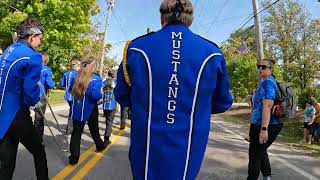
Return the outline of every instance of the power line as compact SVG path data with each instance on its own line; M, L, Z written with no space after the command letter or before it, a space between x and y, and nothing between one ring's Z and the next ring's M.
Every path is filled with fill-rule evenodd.
M230 0L226 0L225 3L224 2L222 9L221 7L217 15L214 19L215 19L210 25L208 30L207 30L205 34L209 34L208 33L212 28L213 26L216 22L219 16L221 16L222 13L224 8L225 8L229 1Z
M119 27L121 31L127 40L128 35L124 29L122 23L123 22L120 16L119 17L117 12L116 14L117 10L116 12L114 8L114 13L113 14L117 23L118 23Z
M246 20L244 20L239 26L241 27L238 27L236 31L233 32L235 33L245 26L248 23L257 15L263 12L268 9L275 4L281 0L276 0L276 1L272 3L258 12L254 15L253 16L253 12L248 18L250 19ZM220 46L224 45L227 41L231 39L231 34L228 39L222 42ZM245 31L238 36L240 36L245 32L247 31ZM244 21L245 23L242 25L241 25Z

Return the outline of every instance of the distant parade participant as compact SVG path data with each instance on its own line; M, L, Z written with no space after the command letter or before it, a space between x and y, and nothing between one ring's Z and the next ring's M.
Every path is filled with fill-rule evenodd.
M101 138L99 133L98 120L98 109L97 102L102 98L101 91L102 84L102 80L100 76L94 73L96 70L96 62L91 60L86 60L81 63L81 67L76 76L70 87L72 96L74 97L72 104L71 110L70 117L73 121L73 129L71 137L70 147L70 151L69 162L72 165L77 164L80 156L80 151L81 135L82 135L85 123L88 122L89 129L96 146L96 151L99 152L104 150L106 146Z
M129 118L129 107L127 106L121 106L120 113L120 130L121 130L125 129L126 121L127 118Z
M40 89L37 83L40 81L41 68L41 56L35 49L40 45L42 36L42 29L37 19L29 17L18 26L17 31L19 39L5 50L3 55L0 59L2 65L0 75L0 145L0 179L5 180L12 179L15 167L17 151L19 143L23 144L28 151L33 155L37 179L40 180L48 179L48 171L46 155L42 141L33 124L30 115L29 107L35 105L40 99Z
M108 73L108 77L102 82L103 86L103 88L102 88L104 93L103 96L103 109L106 120L106 123L105 121L106 127L104 137L104 141L106 145L108 145L112 142L110 142L110 138L112 130L112 127L114 119L116 113L116 109L117 103L115 100L114 93L113 93L116 83L115 76L113 72L109 71Z
M40 93L40 101L38 102L34 111L35 111L35 116L34 125L41 138L43 138L44 128L44 119L43 115L45 114L46 108L46 101L45 96L50 94L50 90L54 88L55 83L52 78L52 71L50 67L48 66L47 65L49 61L49 56L47 52L43 52L42 55L42 67L40 79L41 84Z
M80 68L80 63L78 60L74 60L72 61L71 62L71 70L68 71L64 73L60 81L60 87L65 88L65 94L64 98L68 103L70 109L71 111L71 107L73 98L71 94L68 90L70 86L72 81L75 77L77 74L77 72ZM71 119L69 118L68 119L66 130L66 134L70 134L71 133L73 128L72 124L73 124ZM70 118L70 110L69 112L69 116Z
M190 0L164 0L160 7L162 29L154 33L150 33L134 40L126 46L124 59L118 70L115 92L116 101L123 106L129 106L131 111L131 144L129 154L133 179L147 179L151 180L158 179L174 180L179 179L196 179L200 169L208 140L211 114L221 113L229 109L232 104L232 98L229 91L229 81L224 57L217 45L195 34L189 29L193 20L193 8Z

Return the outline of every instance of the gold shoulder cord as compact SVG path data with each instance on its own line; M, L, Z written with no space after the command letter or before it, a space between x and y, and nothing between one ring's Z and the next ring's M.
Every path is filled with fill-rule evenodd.
M128 41L125 46L124 50L122 63L123 67L124 76L125 80L129 87L130 85L131 87L131 82L127 69L127 65L126 67L127 63L127 58L128 48L131 42L132 41Z

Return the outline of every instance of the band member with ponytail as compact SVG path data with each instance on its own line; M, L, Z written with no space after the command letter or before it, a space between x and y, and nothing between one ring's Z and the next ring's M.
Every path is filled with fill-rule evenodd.
M68 90L70 86L72 81L75 77L77 74L77 72L80 68L80 62L77 60L72 60L71 63L71 70L68 71L64 73L60 81L60 87L65 88L65 94L64 98L68 103L70 109L71 111L71 108L73 97L69 91ZM72 125L72 121L69 117L68 119L66 131L66 134L70 134L71 133L73 128ZM70 114L69 112L69 116L70 118Z
M131 111L131 141L129 155L133 179L146 179L150 180L159 179L173 180L177 179L190 180L196 179L203 159L209 135L211 114L216 114L226 111L232 104L232 98L230 94L229 83L225 60L222 52L217 45L195 34L189 29L193 20L193 8L190 0L164 0L160 7L160 14L162 29L135 39L126 45L123 61L118 70L116 87L114 91L117 102L122 106L129 106Z
M101 77L95 73L97 65L95 61L90 60L86 60L81 63L81 67L76 76L70 87L71 93L74 98L72 102L70 117L73 121L73 129L71 137L70 147L70 151L69 162L72 165L77 164L80 156L80 149L81 135L82 135L85 123L88 122L89 129L93 140L96 146L96 151L99 152L104 150L106 146L101 138L99 133L98 120L98 108L97 103L102 97L101 93L102 81Z
M18 26L17 31L19 39L5 50L3 55L0 59L1 64L0 77L0 180L7 180L12 179L15 167L18 144L21 143L33 155L37 180L43 180L48 179L48 170L45 150L40 137L33 124L30 115L29 107L35 105L40 99L40 89L37 83L40 81L41 67L41 56L35 49L40 45L43 31L40 24L36 18L29 17Z

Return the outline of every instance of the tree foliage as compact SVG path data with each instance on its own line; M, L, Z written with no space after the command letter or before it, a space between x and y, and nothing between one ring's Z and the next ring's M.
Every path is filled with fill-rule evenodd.
M52 67L54 80L58 81L68 64L72 59L78 59L84 55L89 55L85 52L97 52L101 50L102 44L102 36L93 25L91 21L91 17L99 12L99 8L95 0L67 0L69 1L61 0L1 0L2 2L0 8L0 44L3 47L7 46L12 43L11 33L14 28L29 15L36 17L41 21L45 30L44 36L39 50L48 52L50 57L49 66ZM100 55L95 54L94 58L101 57L101 53ZM106 49L106 53L111 47L109 44ZM93 38L93 36L98 34L100 38Z
M277 60L282 69L283 77L286 82L290 82L300 91L307 87L312 86L315 79L319 77L320 57L319 51L320 37L320 25L318 21L310 19L310 15L304 7L295 0L283 0L271 7L263 18L264 26L264 39L267 52Z

